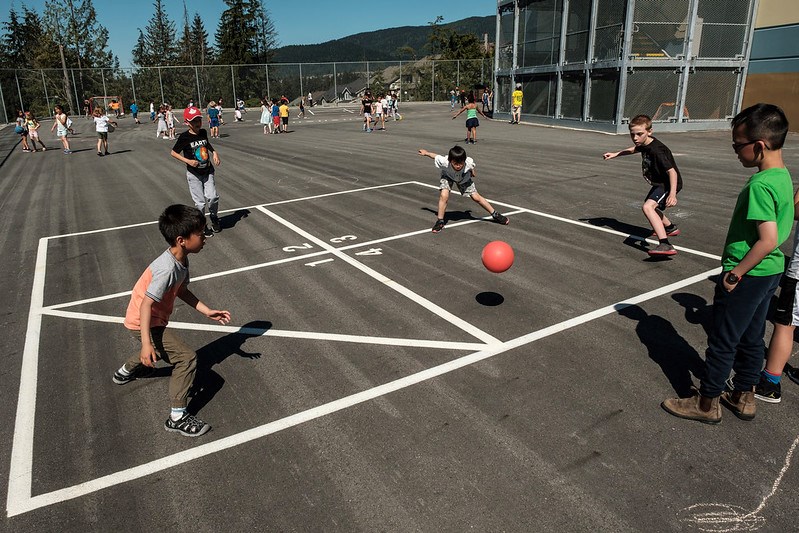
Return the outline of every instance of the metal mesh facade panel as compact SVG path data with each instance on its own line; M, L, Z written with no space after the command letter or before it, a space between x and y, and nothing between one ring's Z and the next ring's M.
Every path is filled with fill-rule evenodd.
M498 57L499 55L498 66L499 69L507 69L512 68L513 64L514 15L513 5L503 6L500 15L500 32L497 37Z
M734 115L735 98L739 73L731 70L715 69L704 69L691 72L688 79L688 85L685 103L685 113L690 120L722 120Z
M559 59L560 38L562 11L561 12L562 2L558 0L543 0L543 1L531 3L520 9L519 42L517 56L517 62L519 67L535 66L557 64Z
M748 18L753 0L700 0L697 13L698 18L694 38L694 55L703 58L734 58L745 54L744 46L748 30Z
M637 58L672 58L683 54L689 13L689 2L685 0L660 0L636 2L635 7L632 46L631 44L631 54Z
M562 117L580 119L582 115L585 79L584 73L563 73L561 80L562 84L561 89L561 104L560 113Z
M497 90L494 96L494 103L495 111L503 112L507 113L511 111L510 104L510 100L513 89L512 80L508 77L497 77Z
M589 120L596 121L605 121L609 122L614 120L616 112L616 104L618 92L619 76L619 72L615 70L607 71L595 71L591 73L590 81L591 85L591 91L589 107Z
M626 0L599 0L597 7L597 21L593 59L597 61L608 60L616 60L620 58L623 44L624 22L627 4Z
M522 113L552 117L554 116L557 84L557 80L554 74L550 75L536 76L523 82L523 87L524 97L522 109Z
M584 62L587 58L587 50L590 25L591 11L591 0L570 0L569 5L566 36L565 55L565 59L566 63Z
M627 79L626 96L624 104L624 117L629 118L639 114L646 114L660 121L667 121L673 119L676 115L675 103L677 99L680 76L679 72L671 69L638 69L628 75Z

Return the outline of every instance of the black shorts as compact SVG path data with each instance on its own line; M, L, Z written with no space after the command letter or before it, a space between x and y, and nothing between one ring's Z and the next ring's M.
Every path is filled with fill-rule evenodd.
M475 128L479 126L479 122L477 118L470 118L466 120L466 127L469 128Z
M288 125L289 118L287 117L281 117L282 123L284 125Z
M799 309L797 309L797 300L796 296L797 288L797 280L783 274L780 281L780 292L778 296L773 319L775 323L787 326L799 325Z
M653 200L657 203L657 208L661 210L666 210L666 200L668 196L668 192L663 184L654 184L651 188L644 201Z

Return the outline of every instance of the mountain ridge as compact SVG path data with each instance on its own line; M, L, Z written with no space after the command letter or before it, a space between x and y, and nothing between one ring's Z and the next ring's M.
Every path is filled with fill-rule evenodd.
M277 48L272 62L281 63L345 62L350 61L385 61L412 60L414 57L397 53L399 48L408 47L413 49L415 58L423 57L428 53L425 48L432 30L431 24L423 26L404 26L364 32L316 44L304 45L289 45ZM473 33L482 41L483 34L488 33L490 42L494 39L496 17L492 15L483 17L471 17L441 25L441 27L463 33Z

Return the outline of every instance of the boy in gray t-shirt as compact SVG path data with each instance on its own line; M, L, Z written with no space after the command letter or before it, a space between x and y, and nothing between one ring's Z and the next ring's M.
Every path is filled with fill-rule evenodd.
M419 150L419 155L434 159L436 168L440 170L441 174L439 187L440 193L437 215L437 220L432 229L432 233L439 233L444 227L446 209L452 185L457 185L459 192L463 195L469 197L487 211L497 223L505 225L509 224L509 219L493 208L488 201L477 192L473 179L476 175L474 159L466 156L465 150L456 144L449 152L447 157L430 152L424 149Z

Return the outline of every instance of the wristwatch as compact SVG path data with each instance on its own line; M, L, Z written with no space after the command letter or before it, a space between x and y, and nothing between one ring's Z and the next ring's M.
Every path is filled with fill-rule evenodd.
M726 275L725 280L726 282L731 285L735 285L742 279L731 271Z

